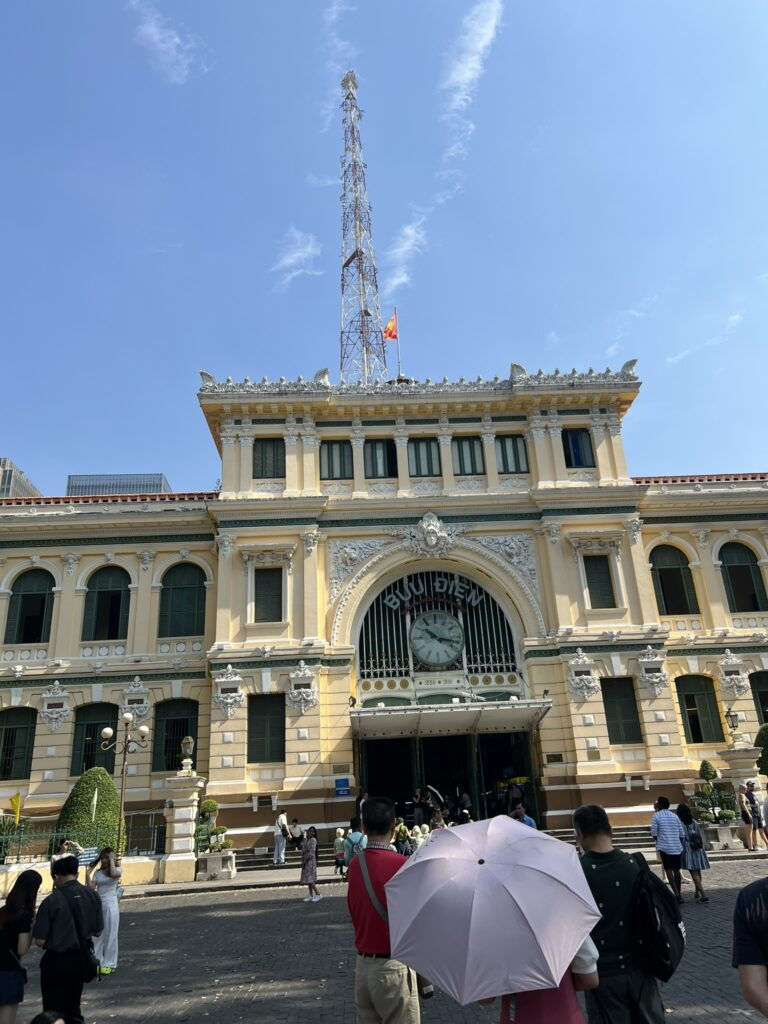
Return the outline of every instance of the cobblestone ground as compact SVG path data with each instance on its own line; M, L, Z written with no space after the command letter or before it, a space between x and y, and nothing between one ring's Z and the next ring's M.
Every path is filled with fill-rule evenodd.
M280 889L126 900L123 905L120 968L117 974L87 987L84 1000L85 1019L90 1022L185 1022L189 1024L296 1021L317 1024L353 1024L352 979L355 960L342 885L324 886L324 900L314 905L302 904L303 889ZM692 903L692 886L685 886L688 947L684 962L663 993L670 1023L679 1024L757 1020L761 1018L747 1007L738 992L737 973L730 966L732 908L739 888L767 873L763 862L717 864L705 877L712 900L707 906ZM459 1024L498 1021L498 1011L477 1007L463 1009L441 993L422 1007L425 1024ZM39 1008L38 954L29 957L30 985L18 1021L25 1024Z

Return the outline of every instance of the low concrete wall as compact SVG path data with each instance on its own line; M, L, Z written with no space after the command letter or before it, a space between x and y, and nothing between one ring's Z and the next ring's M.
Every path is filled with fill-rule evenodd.
M159 882L161 856L139 856L135 857L123 857L122 862L122 884L129 885L149 884ZM5 898L10 890L19 874L30 869L38 871L44 877L40 892L44 894L50 891L52 884L49 859L0 865L0 897ZM85 869L81 868L79 874L80 881L85 882Z

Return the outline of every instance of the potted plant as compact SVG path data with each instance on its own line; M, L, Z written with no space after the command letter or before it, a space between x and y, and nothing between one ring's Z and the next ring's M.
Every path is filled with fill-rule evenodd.
M717 770L709 761L703 760L699 769L700 788L691 796L692 812L698 821L705 824L704 831L710 849L728 849L738 841L738 826L732 824L736 816L736 795L731 785L720 781Z
M209 880L215 878L233 878L236 874L235 854L231 851L232 843L225 839L227 826L217 825L218 803L212 799L205 799L200 803L198 824L196 830L196 837L198 853L198 869L196 875L196 880Z

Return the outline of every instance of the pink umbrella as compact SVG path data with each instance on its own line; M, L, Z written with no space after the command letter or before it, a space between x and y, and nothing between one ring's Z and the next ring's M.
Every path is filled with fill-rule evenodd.
M587 884L575 848L509 818L502 816L434 832L386 886L392 956L442 988L462 1005L509 993L557 987L582 943L601 917Z

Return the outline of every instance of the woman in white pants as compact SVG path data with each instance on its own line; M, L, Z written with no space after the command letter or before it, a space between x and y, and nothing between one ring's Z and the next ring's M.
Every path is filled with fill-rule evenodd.
M122 869L117 863L117 858L114 849L108 847L101 851L98 858L86 871L87 884L98 893L101 900L104 920L104 929L99 937L94 938L94 952L101 965L101 974L110 974L117 970L119 921L120 917L118 895L118 888Z

